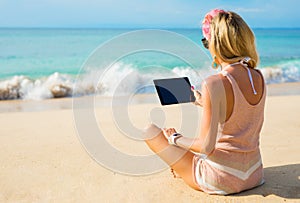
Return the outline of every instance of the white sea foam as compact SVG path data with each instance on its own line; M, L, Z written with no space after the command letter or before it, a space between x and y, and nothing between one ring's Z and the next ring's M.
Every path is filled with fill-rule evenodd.
M156 68L154 67L141 69L131 64L116 63L103 72L91 71L80 75L78 79L74 76L66 74L54 73L47 77L32 79L22 75L12 77L12 78L0 81L0 100L11 99L40 100L61 97L79 96L92 94L96 93L97 94L109 96L122 95L126 95L136 93L150 93L155 92L152 79L188 76L192 84L199 88L202 81L206 76L217 72L212 72L210 68L206 70L202 69L196 70L189 67L175 67L172 69L168 69L160 67ZM289 62L287 63L278 65L275 67L266 67L261 69L267 83L276 83L300 81L300 62Z
M279 83L292 82L296 82L300 81L300 62L298 61L294 61L296 62L289 62L283 63L273 67L265 67L261 69L265 79L266 83Z
M28 99L37 100L53 98L58 97L64 97L72 95L72 86L74 82L73 78L65 74L55 73L48 77L39 79L33 80L22 75L20 76L14 76L13 78L0 82L0 100L9 99Z

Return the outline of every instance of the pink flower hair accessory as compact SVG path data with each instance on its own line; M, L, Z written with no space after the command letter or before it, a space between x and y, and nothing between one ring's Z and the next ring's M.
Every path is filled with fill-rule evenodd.
M212 21L212 19L220 13L225 13L225 11L220 9L216 9L212 10L208 13L206 14L204 19L202 23L202 29L203 35L208 41L211 37L210 28L210 25Z

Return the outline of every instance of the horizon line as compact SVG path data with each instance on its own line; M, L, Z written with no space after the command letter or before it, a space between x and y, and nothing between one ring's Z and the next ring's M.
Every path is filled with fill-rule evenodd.
M64 27L60 26L55 27L53 26L31 26L33 27L27 26L14 26L10 27L4 26L0 26L0 29L201 29L201 27L162 27L156 26L158 27L144 26L146 27L140 26L131 26L127 27L123 26L118 27L112 26L113 27L105 26L101 27L95 26L80 26L76 27L68 26ZM300 27L251 27L251 29L300 29Z

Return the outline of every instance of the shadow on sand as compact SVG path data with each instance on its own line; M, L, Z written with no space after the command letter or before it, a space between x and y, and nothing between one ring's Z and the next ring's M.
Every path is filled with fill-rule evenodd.
M263 195L261 196L275 195L284 198L289 198L291 199L300 198L300 164L290 164L292 165L277 166L265 168L264 171L265 183L261 186L258 187L251 190L248 190L238 194L232 195L234 196Z

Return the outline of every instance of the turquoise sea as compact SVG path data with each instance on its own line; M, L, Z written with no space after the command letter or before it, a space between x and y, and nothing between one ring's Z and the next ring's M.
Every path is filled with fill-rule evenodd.
M44 99L56 97L77 96L93 93L93 84L89 84L89 75L94 73L80 73L86 75L84 84L79 92L72 91L76 75L87 58L98 46L119 35L137 29L16 29L6 29L2 28L0 31L0 99ZM300 29L254 29L257 41L257 45L260 56L260 62L259 67L263 72L267 83L274 83L295 82L300 81ZM127 57L117 63L114 68L114 71L106 77L107 84L100 84L104 87L110 87L117 81L121 80L128 72L134 71L135 76L128 81L124 88L124 92L131 92L138 88L137 84L142 85L144 80L149 79L150 75L154 78L163 76L161 71L149 71L145 73L142 69L148 66L161 66L178 75L189 75L190 69L187 64L173 57L155 53L148 55L136 55L133 57ZM183 35L201 46L201 29L170 29L169 31L175 32ZM104 88L100 94L108 95L112 95L113 88ZM200 71L204 72L209 68L208 66L196 67ZM141 92L151 92L154 88L148 88Z

